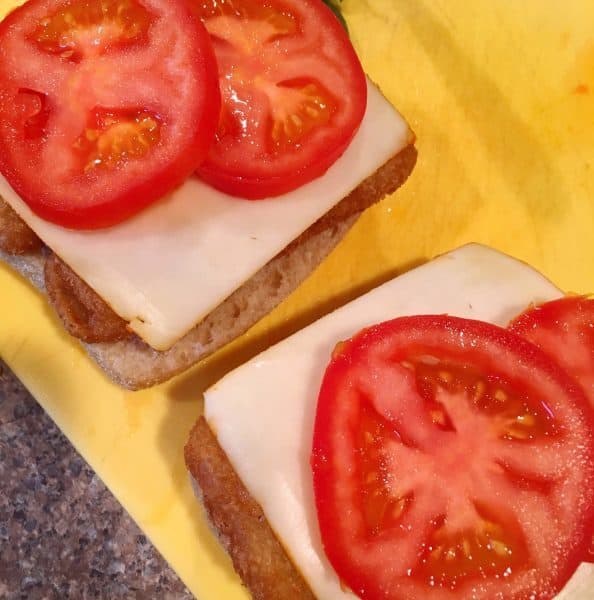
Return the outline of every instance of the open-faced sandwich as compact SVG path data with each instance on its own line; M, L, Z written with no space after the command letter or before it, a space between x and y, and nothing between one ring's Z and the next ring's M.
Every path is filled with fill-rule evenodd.
M248 329L292 291L336 245L365 209L398 188L410 174L416 159L413 135L404 120L366 76L341 24L320 0L100 0L31 0L8 15L0 25L0 257L45 292L67 331L82 341L89 353L114 381L133 390L169 379Z
M194 427L186 448L186 462L211 523L253 598L343 600L356 597L375 600L486 599L591 599L594 586L593 550L594 518L594 299L565 295L530 266L484 246L468 245L438 258L375 289L284 340L224 377L205 394L205 414Z

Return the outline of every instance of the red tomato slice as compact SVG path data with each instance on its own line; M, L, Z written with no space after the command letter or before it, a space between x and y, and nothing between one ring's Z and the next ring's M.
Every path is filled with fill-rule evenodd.
M549 355L581 384L594 408L594 299L578 296L572 296L549 302L539 306L533 306L511 322L510 329L536 345Z
M322 383L315 423L312 456L315 498L323 544L329 559L342 581L363 598L388 600L415 598L447 599L550 598L564 585L579 563L594 528L594 415L581 388L559 367L532 344L505 330L485 323L443 316L423 316L398 319L369 328L336 348Z
M208 34L184 0L32 0L11 13L0 26L0 171L33 211L48 220L73 228L95 228L111 225L125 219L175 188L199 166L214 138L220 103L216 62Z
M539 347L559 364L581 384L594 408L594 299L577 296L561 299L532 307L514 320L510 325L510 329ZM586 559L594 563L594 537Z
M218 62L223 105L216 141L198 172L205 181L226 193L252 199L278 195L296 188L323 174L344 152L354 135L364 115L367 96L366 80L362 68L343 28L332 12L319 0L204 0L196 3L197 10L212 37Z

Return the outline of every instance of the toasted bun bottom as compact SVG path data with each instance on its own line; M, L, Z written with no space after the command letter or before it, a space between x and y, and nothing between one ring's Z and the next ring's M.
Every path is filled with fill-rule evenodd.
M185 450L185 459L210 523L219 540L231 558L235 569L254 598L258 600L276 600L280 599L311 600L315 598L308 586L287 555L271 528L262 510L242 483L204 418L200 417L190 434Z

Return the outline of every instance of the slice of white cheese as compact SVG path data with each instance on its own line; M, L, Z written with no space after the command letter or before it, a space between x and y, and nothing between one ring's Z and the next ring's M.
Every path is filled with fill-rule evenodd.
M446 314L483 320L503 325L531 303L549 300L560 296L561 292L543 276L525 264L486 247L472 244L440 257L389 282L330 314L263 353L229 374L206 393L205 414L222 447L247 488L262 508L273 529L318 598L322 600L341 600L354 596L342 589L323 552L317 525L309 463L314 418L319 387L333 348L338 341L347 339L364 327L396 317L417 314ZM594 573L586 567L590 590L594 589ZM563 598L577 600L587 597L576 592ZM587 589L581 580L579 589Z
M0 194L49 247L59 256L110 305L114 311L130 323L130 327L150 345L159 350L166 350L300 234L411 141L412 135L404 120L372 83L368 82L368 104L362 124L343 156L321 177L281 197L253 202L227 196L193 177L167 198L124 223L106 230L79 232L65 229L37 218L0 175Z

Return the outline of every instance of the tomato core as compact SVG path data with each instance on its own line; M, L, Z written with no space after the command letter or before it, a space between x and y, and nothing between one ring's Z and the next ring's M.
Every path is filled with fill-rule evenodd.
M458 419L464 420L468 415L457 407L452 415L441 399L453 397L490 417L480 438L487 439L492 436L502 440L525 441L555 435L555 423L546 407L532 402L501 377L487 377L466 365L444 362L432 356L409 357L397 365L414 374L416 388L422 397L427 418L439 431L448 432L450 437L465 436L463 422L458 430ZM469 506L457 508L472 513L471 526L460 530L450 526L450 520L443 514L434 519L434 530L427 538L419 565L411 574L431 585L455 589L463 580L480 576L507 576L526 562L526 549L521 534L509 524L498 523L499 515L486 516L488 511L478 503L471 502ZM356 435L361 475L361 506L369 537L373 537L390 528L397 527L414 501L414 492L399 488L398 477L390 460L389 445L394 442L419 448L419 440L407 440L398 429L377 414L363 396L360 400L359 430ZM458 443L450 439L439 444L425 444L426 453L435 455L437 470L445 452L456 457ZM458 469L460 460L446 460L445 469ZM505 469L502 465L501 471L505 476Z
M435 598L439 599L552 597L570 577L590 543L594 522L594 415L583 392L562 369L531 344L498 327L475 321L438 316L401 318L368 329L336 348L320 389L311 458L319 524L326 553L341 579L357 594L367 599Z

